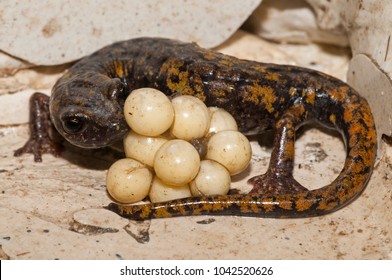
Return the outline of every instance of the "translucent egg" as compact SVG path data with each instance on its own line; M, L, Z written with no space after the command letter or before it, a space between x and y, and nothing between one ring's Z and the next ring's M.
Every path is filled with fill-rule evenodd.
M194 180L190 184L190 189L193 196L208 195L223 195L227 194L230 189L231 179L230 174L226 168L217 162L210 160L202 160L201 163L200 169L197 175Z
M200 158L198 153L194 147L188 142L178 139L167 141L162 145L157 152L154 159L154 169L157 176L166 183L174 185L181 185L188 184L193 179L194 179L198 172L200 167Z
M117 161L109 168L106 179L107 190L113 199L121 203L132 203L140 201L148 195L153 177L153 173L145 166L141 163L135 160L125 158L127 159L121 159Z
M175 118L173 124L171 128L171 133L177 138L189 141L195 139L203 137L208 131L210 122L210 118L208 110L206 106L202 101L195 97L191 96L180 96L173 99L172 102L174 109L175 114Z
M154 203L159 202L169 201L170 200L184 198L192 196L188 184L180 185L171 185L164 182L156 176L155 176L153 180L149 195L150 201Z
M167 96L163 93L155 89L149 88L143 88L132 91L126 100L124 106L124 115L127 123L133 131L145 136L158 136L170 128L174 119L174 112L172 104Z
M154 158L156 153L161 146L169 140L163 137L158 137L160 136L154 137L145 136L135 133L137 132L130 131L124 139L124 149L126 157L135 159L151 167L153 166L154 162Z
M208 133L215 133L220 131L229 130L238 130L238 127L236 122L232 115L223 109L216 107L208 107L209 112L211 117L209 130Z
M248 165L250 161L252 152L250 143L248 139L241 133L237 131L222 131L213 135L209 140L207 146L207 150L206 159L214 160L225 166L231 175L235 175L239 173L245 169Z

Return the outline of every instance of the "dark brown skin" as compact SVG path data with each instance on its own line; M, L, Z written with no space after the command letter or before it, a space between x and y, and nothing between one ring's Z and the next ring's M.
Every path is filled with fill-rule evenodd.
M49 99L47 95L37 92L32 95L32 97L30 100L30 119L29 121L31 136L24 146L19 149L15 151L14 156L19 156L25 153L33 153L35 162L42 162L42 154L47 153L52 154L57 157L61 155L62 146L54 141L53 142L50 135L51 127L50 117L49 110Z
M136 88L149 87L158 89L169 95L192 95L198 97L208 106L215 106L223 108L232 114L243 133L258 133L274 127L276 133L269 168L266 174L257 176L248 181L255 186L250 193L223 196L195 197L160 203L132 206L123 206L112 203L107 208L126 218L139 220L191 215L232 215L281 218L318 216L337 210L354 200L364 189L372 172L376 151L376 132L371 112L367 102L345 83L325 74L304 68L261 63L239 59L201 48L196 45L158 38L141 38L112 44L83 59L72 67L54 86L50 102L50 113L52 122L63 137L75 145L88 148L104 147L122 139L128 130L123 115L123 104L128 94ZM331 184L316 190L309 191L293 178L294 146L296 128L310 121L315 121L341 132L346 144L347 155L343 169L339 175Z

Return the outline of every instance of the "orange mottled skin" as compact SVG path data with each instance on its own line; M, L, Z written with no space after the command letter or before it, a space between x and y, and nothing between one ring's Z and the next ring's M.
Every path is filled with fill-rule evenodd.
M113 203L107 207L124 217L137 220L192 215L233 215L263 217L306 217L326 214L341 208L355 199L364 189L372 172L376 150L376 132L371 112L366 100L357 94L354 89L338 79L316 71L294 66L267 64L239 59L201 48L196 45L171 40L154 38L140 38L113 44L98 51L76 63L54 86L50 102L51 121L62 136L75 145L88 148L107 146L122 138L128 130L122 112L123 101L133 89L144 87L156 88L169 95L194 95L210 106L216 106L226 109L237 121L240 131L247 133L257 133L273 127L276 131L273 150L268 171L249 180L254 187L250 193L223 196L195 197L151 204L126 206ZM310 121L315 121L340 132L345 140L347 153L344 166L338 177L330 184L319 189L310 191L298 183L292 176L294 155L295 132L298 127ZM24 147L17 154L32 151ZM36 149L32 153L39 154L45 150Z

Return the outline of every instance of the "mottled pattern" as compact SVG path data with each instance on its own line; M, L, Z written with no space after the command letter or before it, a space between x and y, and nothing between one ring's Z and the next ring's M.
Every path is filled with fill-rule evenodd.
M300 67L266 64L239 59L201 48L196 45L158 38L139 38L110 45L83 59L72 67L54 86L50 104L52 121L60 133L73 144L84 147L98 147L105 146L123 137L127 130L122 113L122 105L128 94L134 89L142 87L156 88L169 95L194 95L208 105L224 108L234 116L241 131L245 133L258 132L275 127L276 133L270 166L266 174L250 179L254 187L251 193L222 196L194 197L161 203L131 206L111 204L107 207L125 218L138 219L163 218L188 215L235 215L265 217L308 217L332 212L348 204L362 192L371 174L375 159L376 145L376 134L373 119L367 102L345 83L325 74ZM315 121L341 132L346 142L347 155L343 170L331 184L317 190L309 191L292 177L294 154L295 130L307 121Z

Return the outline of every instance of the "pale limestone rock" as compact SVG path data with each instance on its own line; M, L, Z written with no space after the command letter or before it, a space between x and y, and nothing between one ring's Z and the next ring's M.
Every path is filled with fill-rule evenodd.
M330 1L316 0L307 0L315 9L319 19L320 24L327 25L343 26L349 36L349 40L353 55L353 58L350 63L350 69L348 75L348 83L358 90L360 94L368 100L372 108L378 132L379 144L378 158L382 156L382 143L381 138L383 134L392 136L392 67L392 48L391 44L392 26L392 2L388 0L373 1L371 0L356 0L342 1L334 0Z
M106 0L94 1L93 7L90 2L72 0L46 1L36 1L30 5L25 5L18 1L7 0L0 2L0 50L34 64L45 65L59 64L75 60L113 42L143 36L154 36L174 38L186 41L194 41L205 47L215 47L224 41L236 31L259 4L261 0L238 1L234 0L196 1L175 0L163 2L159 0L131 1L112 1Z
M382 157L384 153L385 145L381 144L381 140L382 134L388 135L392 135L392 83L390 77L385 73L367 56L363 54L358 54L353 57L350 64L348 75L348 79L363 96L366 96L367 100L373 109L373 115L376 122L376 126L379 142L378 158Z
M82 210L78 211L73 214L73 219L74 223L77 223L79 227L83 226L97 229L101 229L102 233L106 230L108 232L117 232L128 224L128 220L120 217L114 213L100 208L96 209L91 208L91 209ZM98 233L101 230L97 230Z
M348 46L348 41L347 36L344 29L340 26L335 26L334 24L330 24L330 20L322 19L328 22L320 26L320 17L305 0L264 0L251 16L245 25L246 29L255 33L264 38L275 41L282 42L307 44L311 42L324 43L340 46Z
M16 72L17 69L24 68L31 66L30 64L17 59L7 54L0 51L0 78L12 75ZM0 88L1 90L1 85Z

